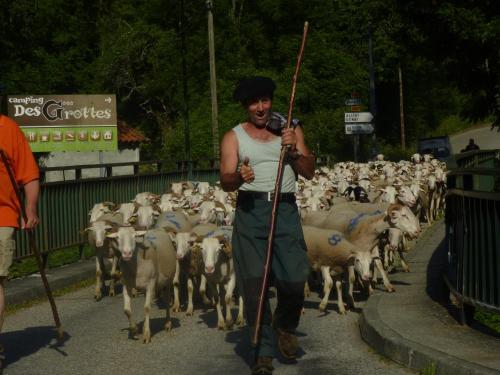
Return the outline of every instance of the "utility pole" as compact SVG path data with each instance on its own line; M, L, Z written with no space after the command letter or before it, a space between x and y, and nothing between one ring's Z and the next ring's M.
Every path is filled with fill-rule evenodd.
M192 162L190 142L189 114L188 101L188 89L187 74L186 51L186 38L185 34L187 29L185 24L184 1L185 0L181 0L181 8L179 22L179 31L181 35L181 43L182 65L183 93L183 99L184 103L183 108L184 132L185 154L186 161L188 162L188 179L192 178L191 177L192 171Z
M208 17L208 37L209 51L210 73L211 100L212 112L212 126L213 148L213 154L216 164L219 160L219 146L218 123L217 95L216 80L215 56L214 37L213 16L212 12L213 6L212 0L206 0L206 6Z
M373 144L372 149L372 156L375 156L378 152L377 142L376 137L376 131L377 109L376 105L375 84L375 77L373 59L372 37L371 32L371 25L369 25L368 28L369 53L369 63L370 85L369 97L370 95L369 104L369 109L373 116L372 122L374 129L372 136L372 140Z
M405 150L405 130L404 117L403 96L403 92L402 71L401 66L399 63L398 67L399 79L399 86L400 108L400 122L401 142L401 146L402 150Z

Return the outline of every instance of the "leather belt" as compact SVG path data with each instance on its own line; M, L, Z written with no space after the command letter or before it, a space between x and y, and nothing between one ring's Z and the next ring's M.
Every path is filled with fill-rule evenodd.
M274 192L266 192L250 191L238 190L238 203L240 203L251 200L264 200L270 202L274 199ZM279 201L286 202L295 202L296 198L295 193L280 193Z

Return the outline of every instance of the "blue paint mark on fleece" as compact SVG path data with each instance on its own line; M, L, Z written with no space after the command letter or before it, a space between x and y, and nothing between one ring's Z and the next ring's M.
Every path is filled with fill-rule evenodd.
M355 217L356 218L351 219L347 228L347 232L351 232L358 224L360 220L365 214L363 213L360 214Z
M333 234L328 240L329 244L333 246L335 246L339 244L342 240L341 236L338 234Z
M169 220L167 221L175 225L175 226L178 230L182 227L181 226L177 220L172 218L166 219Z
M361 213L356 216L355 218L351 219L347 228L347 232L350 233L351 231L355 229L355 228L359 223L363 216L375 216L383 213L379 210L377 210L373 212L368 214Z

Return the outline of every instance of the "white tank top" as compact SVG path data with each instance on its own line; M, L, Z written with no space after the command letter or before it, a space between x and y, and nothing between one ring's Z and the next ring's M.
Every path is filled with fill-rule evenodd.
M277 174L279 160L281 149L281 138L277 136L274 140L267 142L260 142L250 137L244 129L241 123L233 128L238 140L239 145L238 150L239 166L247 156L249 159L249 165L254 169L255 178L253 182L249 183L245 183L238 189L248 191L271 192L274 190ZM295 173L289 163L284 164L282 183L280 192L285 193L295 192L296 184L296 180Z

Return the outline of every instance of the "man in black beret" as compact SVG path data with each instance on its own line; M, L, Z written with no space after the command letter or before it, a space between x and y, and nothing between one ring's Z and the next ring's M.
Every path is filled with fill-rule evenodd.
M304 285L309 273L309 264L295 197L296 179L299 174L310 180L314 175L315 159L305 144L302 128L298 126L284 130L284 118L271 110L275 84L270 78L256 76L240 80L232 96L242 104L247 114L247 120L225 133L221 146L220 182L225 191L238 190L237 208L233 225L232 247L234 264L238 287L244 299L247 324L250 328L250 334L255 328L257 307L263 274L272 207L272 196L276 179L281 147L288 146L287 157L284 165L273 247L272 276L277 292L277 307L273 315L267 300L264 311L260 345L255 351L255 361L251 374L271 374L273 370L272 361L275 354L275 340L282 356L291 361L296 358L298 347L295 330L298 325L304 300Z

